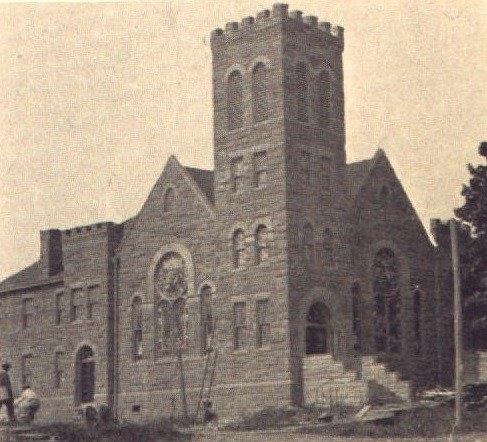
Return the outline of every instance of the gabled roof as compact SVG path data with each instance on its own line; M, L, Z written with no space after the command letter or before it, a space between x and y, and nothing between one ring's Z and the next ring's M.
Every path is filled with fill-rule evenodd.
M2 293L34 286L50 284L60 282L63 280L63 273L61 272L53 276L47 276L42 273L40 262L38 261L0 282L0 293Z
M362 188L366 180L378 161L382 157L386 157L384 151L379 148L372 158L352 163L346 165L346 170L347 186L349 194L352 198L352 199L356 197Z
M187 167L183 168L189 173L200 189L210 202L214 204L214 172L209 170Z

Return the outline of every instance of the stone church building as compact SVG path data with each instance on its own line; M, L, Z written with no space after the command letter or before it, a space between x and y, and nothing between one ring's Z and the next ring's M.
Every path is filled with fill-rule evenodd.
M44 400L38 417L54 420L70 419L85 406L107 404L119 419L138 420L195 413L209 397L222 419L266 407L336 401L357 405L376 398L407 401L422 387L451 383L451 295L442 282L448 266L447 226L439 221L432 223L438 246L433 245L382 149L370 159L354 163L346 163L342 53L344 48L344 30L277 3L270 9L213 31L211 38L213 63L214 171L185 167L172 155L138 214L122 223L104 222L62 230L52 229L40 232L40 260L0 283L0 334L2 359L10 361L14 389L28 382Z

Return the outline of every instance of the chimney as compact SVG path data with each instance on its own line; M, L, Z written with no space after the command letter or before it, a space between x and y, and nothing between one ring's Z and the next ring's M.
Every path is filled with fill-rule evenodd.
M55 275L63 270L61 233L59 229L52 229L48 230L40 231L40 240L41 244L40 257L41 271L44 276L51 276Z

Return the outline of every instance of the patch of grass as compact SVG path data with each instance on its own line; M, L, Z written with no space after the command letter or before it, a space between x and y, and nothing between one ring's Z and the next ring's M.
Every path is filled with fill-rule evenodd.
M326 411L330 412L336 417L344 417L356 412L358 408L344 406L329 408L322 406L306 406L301 408L295 407L271 407L263 409L251 414L244 416L240 421L231 423L225 426L225 430L240 431L259 430L280 428L307 423L317 423L320 415Z
M334 436L384 438L407 438L428 438L449 435L452 430L452 425L454 421L454 409L446 406L434 408L419 408L404 412L395 418L394 424L383 424L368 422L363 422L333 423L327 426L319 428L308 428L302 432ZM465 434L470 432L487 431L487 410L480 410L465 411L461 432Z
M137 441L152 442L164 440L173 441L189 440L190 436L181 433L175 429L172 423L164 420L154 422L137 424L135 423L111 424L103 426L96 426L92 427L80 424L66 423L55 423L47 425L41 425L33 427L32 430L59 437L62 441L77 442L126 442Z

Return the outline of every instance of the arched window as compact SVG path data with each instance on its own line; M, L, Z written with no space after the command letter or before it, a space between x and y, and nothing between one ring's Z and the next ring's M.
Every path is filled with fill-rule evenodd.
M329 310L325 304L321 302L315 302L310 308L307 315L306 338L306 354L324 354L329 352L329 337L328 329L330 322Z
M171 344L171 306L168 300L163 299L159 301L157 307L158 335L157 339L160 349L165 349L170 348Z
M228 129L232 130L243 126L243 94L242 75L237 69L229 75L227 82L227 107L228 125Z
M132 355L134 361L141 359L143 356L142 339L143 341L142 320L142 303L141 298L137 296L133 299L131 309L131 315L132 337Z
M393 251L389 249L385 248L379 251L374 258L373 267L374 279L373 284L373 288L375 300L375 336L376 350L381 352L392 353L400 353L401 349L401 304L399 263Z
M323 250L324 264L327 265L333 265L334 261L333 239L333 235L330 229L326 228L323 233Z
M255 237L255 263L258 265L268 260L268 228L264 225L259 225L256 230Z
M361 318L361 289L359 283L354 283L351 290L352 292L352 320L353 332L356 338L356 342L355 346L357 350L361 348L362 329Z
M414 325L414 345L415 343L414 352L416 355L420 355L422 351L422 345L421 320L422 322L421 313L421 294L419 290L414 291L413 303Z
M268 118L268 95L267 72L266 66L260 62L254 68L252 74L252 104L253 120L255 123L267 120Z
M329 123L331 104L331 92L330 77L327 71L322 71L318 78L317 91L317 115L319 124L324 127L327 127Z
M308 121L308 72L307 67L305 63L300 63L296 66L295 75L295 83L296 105L296 120L304 122Z
M206 285L201 289L200 296L200 304L201 326L201 346L203 351L208 350L210 346L214 323L213 324L212 305L212 289L210 285Z
M307 264L311 264L315 262L315 258L314 235L313 228L310 224L306 224L303 228L303 247L304 257Z
M86 403L94 401L95 387L95 363L93 350L88 346L83 346L77 351L76 359L75 388L76 386L75 397L77 403Z
M233 244L233 264L235 268L242 267L244 261L245 247L245 236L243 230L239 229L234 232L232 240Z
M164 212L169 212L173 210L174 210L175 206L176 198L175 190L172 188L168 188L165 193L164 197L163 208Z

